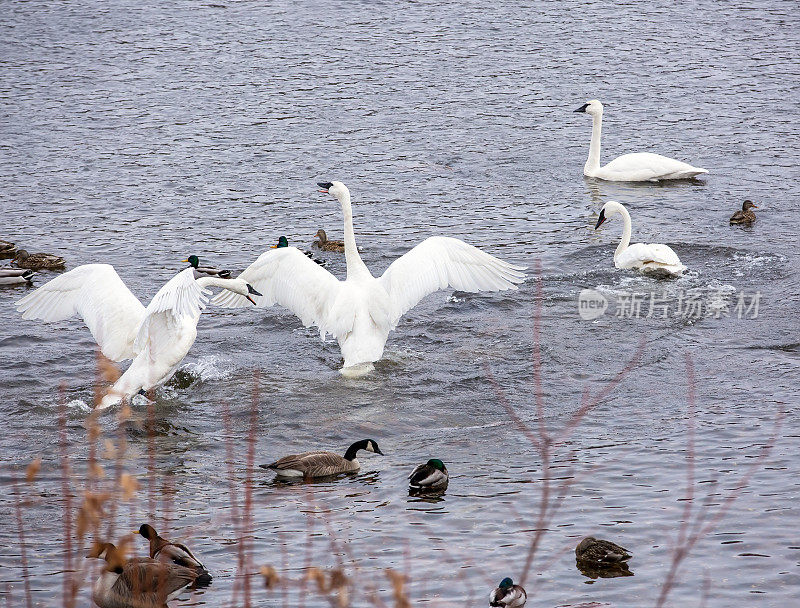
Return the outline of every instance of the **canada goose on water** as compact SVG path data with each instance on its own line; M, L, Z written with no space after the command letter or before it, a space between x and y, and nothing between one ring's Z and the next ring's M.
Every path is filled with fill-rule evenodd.
M264 464L259 467L273 470L279 477L290 478L309 478L329 476L344 473L354 472L360 470L360 464L356 458L357 451L363 450L383 455L376 441L369 439L365 439L352 444L342 456L330 451L314 451L293 455L286 456L270 464Z
M151 558L132 558L126 560L123 554L112 543L97 543L87 557L104 559L106 564L100 576L94 584L92 590L92 600L101 608L167 608L167 602L178 596L183 589L191 585L198 576L193 570L178 565L160 562Z
M139 529L132 532L140 535L149 541L149 549L150 557L164 563L171 563L191 569L197 574L195 585L201 585L211 584L212 576L186 545L171 542L161 537L150 524L142 524Z

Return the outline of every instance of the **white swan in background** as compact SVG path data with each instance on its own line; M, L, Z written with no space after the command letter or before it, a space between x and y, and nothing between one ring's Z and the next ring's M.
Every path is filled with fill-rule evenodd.
M511 265L458 239L446 237L430 237L393 262L379 278L373 277L359 255L354 235L350 192L342 182L326 182L318 185L337 198L343 210L347 279L341 281L293 247L274 249L263 254L239 276L265 294L256 300L262 308L278 303L295 313L305 326L317 325L322 339L328 332L337 339L344 359L343 375L358 375L372 369L372 363L381 358L389 332L395 328L401 316L413 307L425 296L441 289L451 288L467 292L511 290L524 280L523 268ZM245 301L241 296L228 292L217 295L211 302L222 307L245 306Z
M630 241L632 225L630 216L626 208L621 204L615 201L608 201L601 210L595 227L595 231L609 217L616 214L621 215L623 220L623 232L621 241L617 247L614 255L615 267L622 269L635 269L648 274L667 276L679 276L687 269L680 261L677 255L669 246L662 244L648 244L638 243L630 246Z
M709 173L706 169L694 167L686 163L653 153L631 153L620 156L604 166L600 167L601 130L602 122L603 106L599 100L592 100L573 111L587 113L592 116L593 124L589 155L584 167L584 175L610 181L623 181L630 182L671 180L692 178L700 174Z
M195 280L193 267L183 270L164 285L145 308L125 285L110 264L89 264L80 266L50 281L18 301L15 305L24 319L38 319L48 322L62 321L76 314L82 317L104 355L115 362L133 358L132 363L103 399L98 409L103 409L135 394L141 390L147 390L166 381L185 357L196 338L199 316L208 301L209 287L219 287L237 294L244 300L255 304L250 295L261 295L244 280L202 277Z

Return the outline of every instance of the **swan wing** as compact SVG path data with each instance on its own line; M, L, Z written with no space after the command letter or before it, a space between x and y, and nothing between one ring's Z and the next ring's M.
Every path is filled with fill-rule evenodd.
M260 257L241 273L238 278L244 279L263 295L253 297L259 307L268 307L277 303L287 308L299 317L304 326L316 325L323 332L339 335L343 330L339 321L333 311L343 308L335 305L342 291L342 283L334 276L295 247L282 247L265 252ZM229 291L223 291L212 298L212 303L221 307L235 308L252 305L245 297Z
M651 244L637 243L626 248L618 257L616 261L619 268L627 268L636 267L649 262L666 265L682 265L677 255L669 246L661 244Z
M514 266L458 239L447 237L430 237L393 262L378 280L390 297L392 326L396 326L398 319L426 296L439 290L449 288L467 292L494 291L516 289L516 285L525 281L524 267Z
M15 304L24 319L40 319L47 322L63 321L76 314L83 319L104 355L115 362L136 357L134 344L138 328L145 316L145 308L125 285L111 265L103 264L90 264L77 267L55 278L21 299Z
M167 335L171 329L175 328L187 318L198 320L200 312L206 307L210 291L201 287L194 277L194 269L190 267L180 272L163 286L156 294L146 308L144 317L136 335L135 348L138 353L152 338L161 337Z

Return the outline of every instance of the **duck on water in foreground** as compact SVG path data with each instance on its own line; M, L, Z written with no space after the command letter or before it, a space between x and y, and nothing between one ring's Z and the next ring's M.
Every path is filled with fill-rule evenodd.
M356 458L357 452L361 450L383 455L376 441L371 439L365 439L352 444L342 456L330 451L313 451L283 457L273 463L258 465L262 468L273 470L279 478L303 478L307 479L355 472L360 469L360 464Z
M489 605L493 607L519 608L525 605L527 599L527 595L525 590L522 586L514 584L511 578L506 577L500 582L499 586L491 592L489 600Z
M106 565L92 588L92 599L99 608L167 608L167 602L177 597L181 591L195 582L197 575L192 569L169 563L163 563L151 558L137 558L125 559L123 552L111 543L98 543L86 557L106 560Z
M202 564L186 545L169 541L161 537L150 524L142 524L138 530L134 530L132 534L138 534L149 541L149 553L151 558L163 563L175 564L193 570L197 576L194 585L206 585L210 584L212 577Z
M382 357L388 335L397 325L401 317L424 297L439 290L451 288L466 292L511 290L524 281L523 267L512 265L458 239L447 237L430 237L393 262L379 278L373 276L358 253L353 227L350 191L339 181L319 183L322 192L335 196L341 204L344 218L345 252L347 276L343 282L309 259L298 248L286 247L266 252L239 275L264 295L256 300L259 307L267 307L277 303L287 308L299 317L304 326L318 326L322 340L328 332L337 339L344 359L342 375L359 376L373 369L373 363ZM241 307L247 304L245 299L235 294L223 293L211 300L216 305L224 307Z
M755 213L751 209L758 208L751 200L745 200L741 210L737 210L732 216L729 221L730 225L741 224L749 225L756 221Z

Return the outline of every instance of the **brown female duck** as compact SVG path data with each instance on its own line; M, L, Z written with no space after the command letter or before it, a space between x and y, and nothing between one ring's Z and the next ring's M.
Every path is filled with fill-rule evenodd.
M325 232L323 229L319 229L315 235L319 240L313 241L312 246L321 250L326 251L342 253L344 252L344 241L338 241L328 240Z
M756 221L756 217L752 209L757 207L751 200L745 200L742 206L742 209L735 212L730 219L730 224L751 224Z
M35 270L50 269L62 269L66 266L64 258L51 254L41 253L29 254L24 248L17 251L13 262L17 267Z

